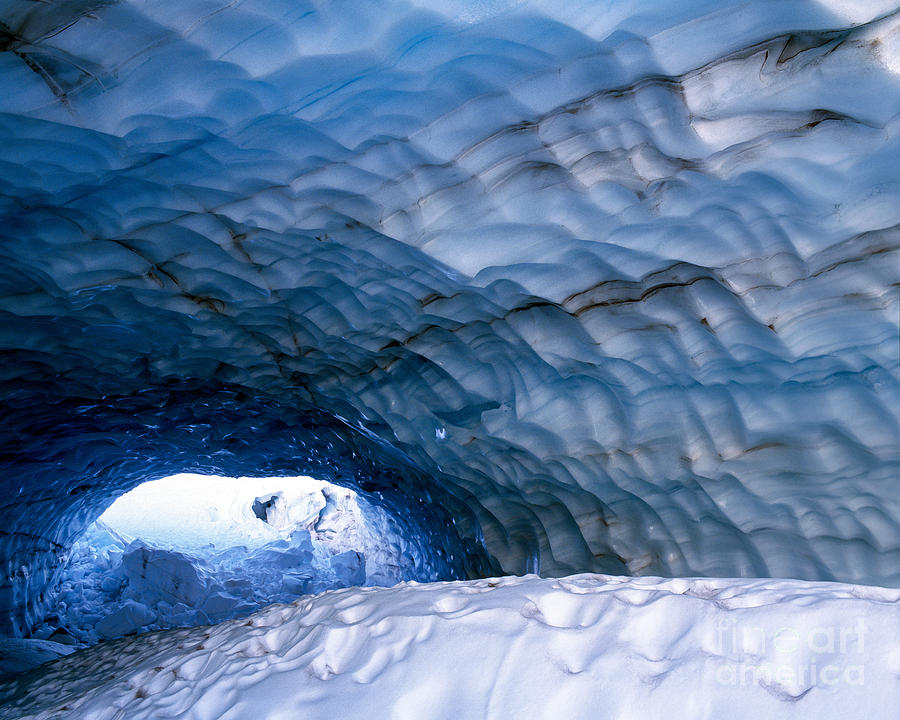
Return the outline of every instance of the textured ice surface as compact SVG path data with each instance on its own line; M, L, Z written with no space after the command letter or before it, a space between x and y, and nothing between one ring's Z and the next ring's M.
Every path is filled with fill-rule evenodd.
M74 0L4 3L0 62L0 301L3 564L0 611L11 632L23 632L44 613L43 595L70 543L116 496L145 480L183 471L315 475L359 487L403 523L450 578L508 572L772 576L900 584L898 313L900 182L900 20L891 2L628 0L620 2L395 2Z
M529 577L333 591L212 627L169 631L109 643L73 654L0 687L0 718L69 718L73 720L199 718L275 720L300 717L505 720L509 718L748 718L856 718L895 720L900 700L900 626L897 611L900 589L782 580L658 579L579 575L557 580Z

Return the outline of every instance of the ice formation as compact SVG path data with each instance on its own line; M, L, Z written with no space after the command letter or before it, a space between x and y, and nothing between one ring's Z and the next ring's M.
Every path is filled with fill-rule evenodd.
M755 577L900 586L900 297L900 10L887 0L384 0L182 0L11 0L0 9L0 464L0 635L26 639L52 609L52 590L71 545L116 497L144 482L180 472L229 475L311 475L353 488L388 515L437 577L460 580L521 573ZM826 702L812 691L795 708ZM77 654L57 666L78 668Z

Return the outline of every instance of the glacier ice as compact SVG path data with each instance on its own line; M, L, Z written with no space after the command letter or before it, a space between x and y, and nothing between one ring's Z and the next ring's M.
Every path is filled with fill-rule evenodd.
M377 4L312 0L119 0L11 0L0 14L0 313L0 509L0 633L25 636L51 612L51 590L72 544L115 498L146 481L182 472L228 475L313 475L357 490L421 547L413 554L446 580L526 573L789 578L900 586L900 258L900 11L888 0L619 0L612 2L387 0Z

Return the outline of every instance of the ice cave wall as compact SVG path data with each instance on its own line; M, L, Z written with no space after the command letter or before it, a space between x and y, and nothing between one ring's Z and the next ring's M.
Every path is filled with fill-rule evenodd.
M404 3L191 0L183 2L8 2L0 19L0 394L2 554L0 613L7 630L19 630L41 612L42 595L72 538L117 495L147 478L195 470L237 475L312 473L360 486L403 517L452 576L507 572L765 576L900 584L900 380L898 376L900 17L891 3L780 2Z

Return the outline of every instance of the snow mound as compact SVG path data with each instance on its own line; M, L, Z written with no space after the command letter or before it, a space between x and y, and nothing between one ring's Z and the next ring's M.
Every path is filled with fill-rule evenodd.
M271 720L304 717L444 719L527 718L779 718L864 718L893 720L900 701L900 623L900 590L791 580L662 579L583 574L556 580L532 576L338 590L271 607L243 620L124 639L84 650L0 686L1 718L68 718L82 720L202 718Z

